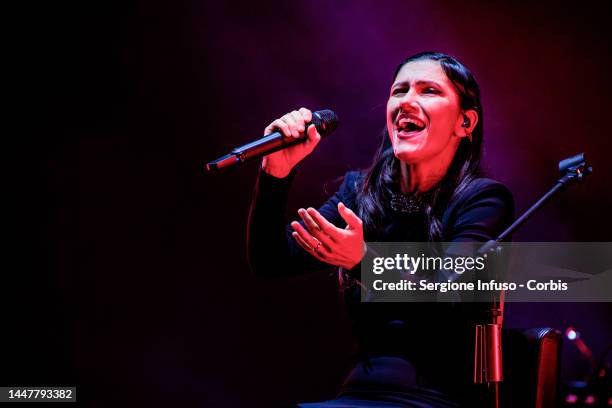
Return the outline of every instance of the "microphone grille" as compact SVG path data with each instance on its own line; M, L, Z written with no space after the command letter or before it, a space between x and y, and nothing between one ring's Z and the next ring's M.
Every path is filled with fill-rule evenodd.
M320 135L324 137L335 131L339 124L339 119L337 115L332 111L328 109L313 112L311 123L315 125Z

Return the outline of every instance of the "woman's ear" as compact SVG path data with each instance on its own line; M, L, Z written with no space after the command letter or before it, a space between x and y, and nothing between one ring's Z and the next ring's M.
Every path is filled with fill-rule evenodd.
M457 130L456 131L457 136L462 137L468 137L471 142L472 138L472 133L478 122L478 114L475 109L470 109L464 111Z

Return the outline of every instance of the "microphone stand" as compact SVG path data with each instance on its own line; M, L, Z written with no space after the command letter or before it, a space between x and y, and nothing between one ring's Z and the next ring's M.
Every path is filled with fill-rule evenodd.
M474 384L487 384L488 389L492 391L495 407L500 408L499 384L503 381L502 360L502 348L501 341L505 292L500 290L498 299L495 293L491 294L490 302L484 322L475 325L474 374ZM585 162L584 152L558 162L561 176L553 187L494 240L487 241L477 252L482 255L491 254L498 259L502 252L502 247L498 244L504 241L520 228L532 216L559 192L571 185L584 181L585 177L592 173L592 167Z

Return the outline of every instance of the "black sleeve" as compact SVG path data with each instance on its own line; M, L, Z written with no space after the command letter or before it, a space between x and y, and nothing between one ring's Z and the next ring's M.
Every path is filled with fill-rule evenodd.
M319 261L301 248L291 235L293 228L286 223L285 216L286 206L291 185L295 174L294 170L287 178L279 179L260 170L252 200L249 216L247 235L247 250L250 267L257 277L270 277L293 276L333 267L333 266ZM338 191L325 203L318 210L328 221L340 228L344 228L346 224L337 210L337 205L341 201L348 207L355 211L354 204L354 189L355 173L349 172L345 177L343 182Z
M484 243L495 238L508 227L513 220L514 214L514 202L512 194L509 189L499 182L489 179L475 179L453 203L443 215L444 235L444 241L450 243L445 252L445 256L457 257L462 256L474 256L475 252L481 245L474 246L461 243L480 242ZM462 276L444 271L438 271L437 281L443 282L458 279L473 280L478 276L474 274L466 273Z
M456 201L454 205L445 214L446 222L442 221L446 228L444 234L446 242L485 242L495 238L509 226L514 216L514 201L511 191L501 183L490 179L476 179L466 189Z

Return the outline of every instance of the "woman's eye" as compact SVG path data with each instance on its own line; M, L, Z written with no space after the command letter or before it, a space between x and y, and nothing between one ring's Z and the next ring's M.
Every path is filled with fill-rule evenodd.
M435 88L429 87L426 88L424 88L423 93L430 94L438 94L441 92Z
M402 94L406 93L406 89L404 88L396 88L392 90L392 95Z

